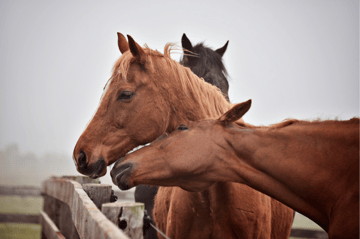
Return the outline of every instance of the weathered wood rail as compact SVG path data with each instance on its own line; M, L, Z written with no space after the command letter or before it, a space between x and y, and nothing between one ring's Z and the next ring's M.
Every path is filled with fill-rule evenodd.
M69 177L51 178L43 182L42 188L18 186L0 186L0 195L4 196L21 196L44 197L44 203L43 211L39 215L9 214L11 213L0 214L0 222L27 223L32 223L41 224L42 228L42 238L46 239L61 238L99 238L110 239L117 238L121 239L136 238L142 238L142 232L144 209L144 204L117 201L119 202L110 203L111 195L111 186L98 184L98 182L86 177ZM119 229L121 224L123 230ZM100 208L104 208L102 213ZM111 217L111 221L106 217Z

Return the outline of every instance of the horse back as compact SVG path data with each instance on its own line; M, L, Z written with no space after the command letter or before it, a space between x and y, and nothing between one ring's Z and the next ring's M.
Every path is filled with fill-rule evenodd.
M287 238L290 233L293 217L293 210L264 194L252 189L248 186L236 183L223 183L219 182L202 192L189 192L177 187L160 187L155 201L154 212L154 218L158 227L165 232L171 238L260 238Z

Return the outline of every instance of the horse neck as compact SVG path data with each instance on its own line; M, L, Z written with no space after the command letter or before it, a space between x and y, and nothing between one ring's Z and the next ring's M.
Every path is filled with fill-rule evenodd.
M189 121L195 121L203 119L213 119L219 117L233 106L229 103L218 88L206 82L202 79L198 78L195 74L191 72L189 68L185 68L179 65L179 67L171 71L172 76L167 76L167 78L171 80L167 83L161 85L165 100L170 104L170 121L168 125L167 132L171 132L179 125L183 123L185 124ZM182 79L178 76L181 75Z
M327 231L330 214L339 197L333 193L339 190L345 194L351 189L345 182L351 181L351 178L358 177L358 170L359 164L357 156L359 150L358 127L354 130L347 130L338 124L334 133L330 133L330 125L326 125L319 128L316 124L308 125L296 124L277 129L230 129L224 134L225 140L229 144L225 150L231 152L226 159L232 168L221 173L220 169L226 167L219 166L219 174L225 177L218 180L244 183L253 188L274 198L314 220ZM325 171L327 174L316 174ZM331 184L331 191L327 186ZM350 160L348 162L340 159ZM359 187L358 183L354 187Z

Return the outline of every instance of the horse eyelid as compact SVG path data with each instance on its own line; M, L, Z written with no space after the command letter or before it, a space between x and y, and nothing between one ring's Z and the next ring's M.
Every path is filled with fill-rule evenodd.
M127 91L122 91L119 95L117 99L119 101L129 100L133 98L136 94L135 92ZM121 98L124 96L128 97L130 98Z

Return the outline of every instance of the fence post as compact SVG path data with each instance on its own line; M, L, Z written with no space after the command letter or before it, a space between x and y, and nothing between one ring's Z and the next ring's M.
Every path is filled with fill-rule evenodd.
M143 227L144 207L144 203L124 202L119 201L119 202L110 203L106 203L102 205L102 213L111 221L121 229L123 230L126 235L130 238L143 238Z
M93 201L98 208L100 211L101 209L101 205L104 203L108 203L110 202L111 192L111 185L102 184L86 183L88 184L83 184L82 186L84 190L92 201Z

